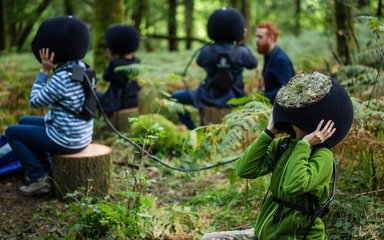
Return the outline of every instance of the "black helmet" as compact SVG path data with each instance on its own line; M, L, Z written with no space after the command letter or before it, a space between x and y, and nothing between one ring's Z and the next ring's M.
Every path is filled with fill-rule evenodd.
M244 37L244 30L245 26L244 19L242 15L238 10L231 8L227 7L223 7L213 12L209 17L207 27L208 35L212 40L217 41L233 42L242 40Z
M335 123L336 132L327 140L323 143L328 147L332 147L339 143L346 135L349 131L352 125L353 119L353 106L350 97L344 88L334 79L326 75L316 72L310 73L303 73L295 75L288 83L281 88L277 94L274 104L273 111L273 116L276 128L288 132L292 132L291 124L296 126L306 133L310 133L315 130L322 119L326 121L331 120ZM298 82L303 81L298 85L299 91L293 91L289 86ZM311 86L318 84L318 89L322 89L322 93L314 92ZM308 96L303 103L298 96L304 94ZM290 103L286 98L290 96L295 96Z
M140 38L138 33L134 27L122 24L116 24L109 27L105 34L105 40L107 47L111 50L113 54L118 54L122 55L127 53L136 51L138 49L139 45Z
M58 17L50 18L42 22L31 44L32 50L38 61L41 62L39 50L43 48L49 48L49 52L55 52L54 63L57 63L80 59L84 58L89 47L90 41L90 35L87 26L79 19L69 16Z

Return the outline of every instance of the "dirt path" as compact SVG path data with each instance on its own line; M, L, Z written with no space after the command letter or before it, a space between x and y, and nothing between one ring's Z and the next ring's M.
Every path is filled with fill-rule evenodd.
M0 178L0 239L12 240L13 239L38 239L36 233L39 231L35 228L38 226L32 218L38 204L48 200L43 198L29 198L21 196L16 191L17 187L23 184L22 179L22 175L19 173L10 175Z

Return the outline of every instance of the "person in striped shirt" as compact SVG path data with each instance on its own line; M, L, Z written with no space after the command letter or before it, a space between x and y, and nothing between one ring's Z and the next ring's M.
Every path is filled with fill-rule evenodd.
M54 154L68 154L80 152L92 142L93 126L93 120L86 121L75 116L64 109L68 109L77 112L81 110L85 97L82 83L72 80L72 68L77 65L85 67L85 63L81 60L87 52L89 44L89 31L83 22L73 17L56 17L43 21L32 43L32 50L36 58L41 62L42 66L31 89L29 105L34 108L49 107L46 116L26 116L21 118L18 124L9 126L6 131L6 137L11 147L22 163L26 178L26 185L18 187L18 193L27 196L48 194L51 190L51 182L49 176L51 169L49 155ZM54 71L49 79L50 70Z

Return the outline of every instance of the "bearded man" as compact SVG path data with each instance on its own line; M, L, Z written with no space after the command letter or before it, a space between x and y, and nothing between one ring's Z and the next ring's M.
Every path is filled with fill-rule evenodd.
M256 40L257 52L264 55L264 64L262 74L264 82L264 94L271 102L273 104L276 95L281 86L285 84L289 79L295 75L295 71L292 63L290 59L286 53L276 44L279 33L279 30L274 23L266 21L257 24L256 29Z

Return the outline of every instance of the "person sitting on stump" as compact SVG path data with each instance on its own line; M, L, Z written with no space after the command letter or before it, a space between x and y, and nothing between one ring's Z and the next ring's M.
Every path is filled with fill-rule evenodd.
M110 85L108 89L105 93L98 93L99 99L105 114L110 115L119 110L127 108L137 107L139 103L139 95L140 87L137 81L128 78L124 72L115 71L117 67L140 63L140 60L134 56L134 52L139 48L139 35L135 28L131 26L120 24L116 24L109 27L105 34L105 39L109 61L103 74L103 79L110 82Z
M18 124L9 126L6 130L6 139L23 165L27 185L20 186L17 191L24 196L40 195L50 193L52 185L49 177L51 166L49 156L53 154L70 154L79 152L91 144L93 131L93 120L84 120L67 111L78 112L83 105L85 98L84 89L82 83L71 78L74 66L86 67L85 63L82 61L89 47L89 32L85 24L79 19L64 16L47 19L41 24L32 42L32 50L38 61L42 64L41 69L36 78L31 90L29 103L32 108L49 107L46 116L26 116L21 118ZM53 69L52 77L47 77Z
M177 90L170 96L183 104L188 104L200 109L206 106L212 106L220 108L227 108L231 106L227 103L230 99L245 96L244 86L242 73L244 68L251 69L257 67L257 61L247 46L241 43L244 39L246 32L243 17L239 11L232 8L220 8L211 14L208 20L207 28L209 37L215 42L203 46L196 61L198 65L204 69L207 75L204 80L197 89L191 90ZM190 129L194 129L195 125L189 112L178 113L180 121Z
M323 74L315 72L296 75L285 85L279 90L267 127L246 150L238 161L236 167L238 175L243 178L252 179L271 173L270 187L264 200L257 218L254 228L245 230L209 233L203 236L202 240L215 239L254 239L263 240L280 239L312 239L321 240L325 239L324 223L320 217L324 208L331 200L331 183L335 184L334 158L331 148L343 139L350 129L353 119L353 109L351 101L345 90L333 79ZM275 134L286 132L291 136L275 138Z

